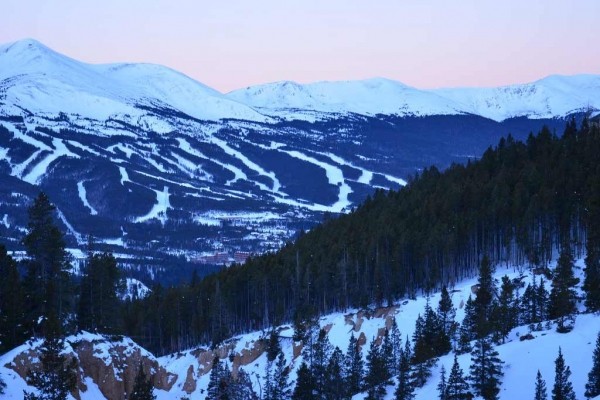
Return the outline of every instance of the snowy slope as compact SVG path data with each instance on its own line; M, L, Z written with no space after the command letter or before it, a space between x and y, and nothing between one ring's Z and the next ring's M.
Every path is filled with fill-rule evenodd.
M93 65L83 63L57 53L37 41L30 39L0 46L0 100L11 109L22 108L33 113L56 114L60 112L105 120L115 116L127 115L138 119L147 113L136 105L169 107L199 119L216 120L227 118L261 121L268 120L264 116L247 106L234 101L180 73L159 65L139 64Z
M534 339L521 342L520 337L530 332L527 326L516 327L509 336L506 343L496 347L504 363L500 399L507 400L533 398L535 374L540 370L550 393L554 380L554 362L560 346L567 364L572 370L571 380L578 399L583 399L584 388L592 362L592 353L597 334L600 330L600 316L592 314L579 314L577 318L574 330L566 334L556 333L554 327L533 333ZM268 332L256 331L233 338L214 350L200 348L155 359L152 355L141 349L142 354L153 362L157 360L160 367L173 377L173 386L168 390L155 390L159 400L184 397L202 398L208 384L210 365L215 353L232 368L231 354L234 364L248 372L257 392L265 385L263 379L267 356L260 341L267 338ZM393 307L367 310L350 310L321 317L318 324L328 331L328 338L332 345L345 351L351 334L366 341L361 347L365 358L371 341L381 337L384 328L391 318L395 317L403 337L412 336L416 317L424 311L427 300L423 295L413 300L402 300ZM7 398L19 398L26 386L22 379L9 367L18 354L28 350L28 345L24 345L0 357L0 373L9 384ZM416 391L416 400L429 400L437 398L437 385L441 367L450 370L454 355L451 353L440 358L425 386ZM282 326L278 328L281 346L288 364L291 368L290 379L296 380L296 370L302 362L302 355L295 357L291 326ZM471 293L471 286L477 282L474 278L458 283L451 292L452 299L457 311L457 321L461 321L464 315L464 304ZM524 284L531 282L532 276L526 267L499 268L494 276L498 281L505 274L512 278L522 277ZM102 344L104 338L92 335L91 339L98 351L99 357L103 357L105 365L110 365L111 344ZM94 383L88 391L81 393L82 400L102 399ZM463 372L468 373L470 362L470 354L458 356ZM138 347L126 337L126 354L130 354ZM89 339L89 333L69 338L68 343ZM436 293L429 297L430 304L436 308L441 294ZM393 399L394 385L389 385L386 399ZM580 276L583 265L582 260L577 260L576 267ZM195 381L194 385L189 384L190 370ZM366 394L357 394L354 399L364 399ZM195 388L188 393L186 388Z
M287 119L304 119L311 120L315 118L314 112L329 114L355 113L370 116L378 114L408 116L474 114L500 122L511 117L547 118L560 117L577 112L600 109L600 75L576 75L574 76L551 76L532 83L507 86L496 88L459 88L428 90L421 90L407 86L399 82L385 79L374 79L359 81L320 82L307 84L284 81L255 86L230 92L227 96L261 110L261 111Z

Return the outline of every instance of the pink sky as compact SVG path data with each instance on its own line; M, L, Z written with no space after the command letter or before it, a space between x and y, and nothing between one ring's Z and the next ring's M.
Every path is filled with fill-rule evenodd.
M303 82L387 77L421 88L461 86L491 86L532 81L551 74L600 73L600 0L453 0L229 0L215 1L193 0L111 0L93 1L71 0L0 0L0 43L33 37L59 52L80 60L93 63L124 62L151 62L169 66L223 92L255 84L283 80Z

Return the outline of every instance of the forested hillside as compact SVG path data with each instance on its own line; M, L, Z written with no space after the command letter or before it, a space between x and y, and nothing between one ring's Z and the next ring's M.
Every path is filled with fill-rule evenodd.
M414 296L421 290L427 292L475 274L482 256L487 254L493 262L529 262L543 267L558 252L564 243L570 243L576 256L587 250L590 285L598 285L599 225L592 222L600 220L600 129L585 119L579 128L571 121L562 135L543 129L536 135L530 135L525 143L514 141L510 136L486 151L481 159L465 165L454 165L442 173L435 168L425 170L400 191L379 192L350 214L326 221L277 252L254 258L242 266L233 266L201 281L193 279L190 284L174 288L156 288L150 297L129 305L125 317L125 332L159 353L174 351L199 342L215 343L235 333L265 328L275 323L304 319L312 315L358 307L387 304L404 296Z

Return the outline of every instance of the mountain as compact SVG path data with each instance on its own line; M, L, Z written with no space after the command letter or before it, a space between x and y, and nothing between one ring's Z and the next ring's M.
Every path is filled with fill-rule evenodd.
M580 111L595 103L582 93L579 100L570 97L573 80L591 96L597 88L597 77L556 78L552 87L564 109L537 115L515 113L502 121L479 114L462 103L482 98L465 92L459 100L437 91L421 91L386 79L305 85L283 83L223 94L168 68L149 64L91 65L66 57L31 39L0 46L0 240L18 255L27 221L26 209L40 190L46 191L58 209L60 221L76 260L91 235L99 249L113 251L136 278L166 280L187 278L193 269L210 272L210 265L244 261L249 254L277 249L299 232L309 230L329 213L346 213L378 189L400 188L410 177L431 164L441 168L475 158L509 132L522 139L545 124L559 133L565 128L565 110ZM507 110L509 97L496 95L497 101Z
M286 119L304 119L311 120L318 116L322 118L332 115L347 114L353 113L372 116L379 115L418 116L471 114L491 119L498 122L517 117L540 118L564 117L574 113L600 109L600 75L576 75L574 76L551 76L532 83L494 88L462 88L427 90L422 90L407 86L399 82L380 78L360 81L320 82L303 85L287 81L249 87L228 93L228 97L256 108L267 114Z

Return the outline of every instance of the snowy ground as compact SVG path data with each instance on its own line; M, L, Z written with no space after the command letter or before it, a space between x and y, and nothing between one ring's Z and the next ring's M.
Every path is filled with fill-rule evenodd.
M578 399L583 399L584 388L592 362L592 353L597 335L600 330L600 317L592 314L579 314L572 332L565 334L556 333L554 326L539 332L533 332L534 340L519 341L519 337L529 332L528 326L518 327L512 331L506 343L496 347L504 364L504 376L499 399L510 400L532 398L536 372L540 370L550 392L554 383L554 362L560 346L567 364L572 370L571 379ZM357 337L363 334L368 342L362 347L364 357L371 342L385 325L386 316L395 316L403 337L412 336L416 318L424 309L427 299L422 296L414 300L402 300L396 304L396 308L373 310L369 313L350 310L344 313L335 313L322 317L319 322L320 326L329 329L328 337L332 345L346 351L350 335ZM192 350L157 359L161 365L179 377L170 392L156 390L159 400L175 399L186 395L182 388L186 378L188 368L192 365L196 374L202 366ZM0 357L0 372L8 385L7 399L21 398L25 384L14 372L4 367L18 353L17 349ZM223 355L225 361L231 366L226 356L232 352L237 354L253 350L260 339L266 337L267 333L258 331L235 337L224 344L227 348ZM437 385L442 364L449 372L454 356L451 352L440 359L432 371L432 376L424 387L416 391L416 400L429 400L437 398ZM302 356L293 359L292 327L281 325L279 334L283 352L291 368L290 379L295 380L297 367L302 363ZM464 313L464 304L471 293L471 287L477 280L473 278L464 281L452 288L451 295L457 311L457 320L462 320ZM264 385L263 378L267 354L263 354L242 368L250 375L258 394ZM498 282L504 274L512 278L524 275L525 285L531 281L531 275L526 268L497 268L495 276ZM197 387L190 397L194 399L202 399L208 383L209 373L199 377ZM96 385L88 385L89 390L82 394L82 400L102 399ZM469 372L470 354L457 357L464 372ZM435 308L441 296L437 293L429 297L430 304ZM579 259L576 263L576 274L581 276L584 262ZM386 399L393 399L394 385L389 385ZM358 394L354 399L364 399L367 394Z

